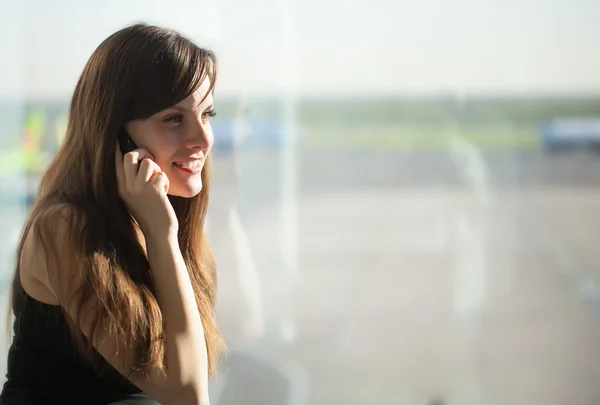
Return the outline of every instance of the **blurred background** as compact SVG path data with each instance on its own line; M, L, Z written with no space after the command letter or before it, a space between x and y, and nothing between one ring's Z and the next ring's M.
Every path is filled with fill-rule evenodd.
M600 403L600 197L600 2L592 0L516 1L372 0L368 2L267 0L126 0L84 1L0 0L0 290L3 308L14 266L14 248L40 175L57 149L64 131L71 92L88 57L104 38L126 25L142 21L171 27L217 53L220 65L217 85L212 199L207 226L219 269L218 318L231 350L212 386L212 404L382 405L427 404L591 405ZM5 348L0 369L5 373Z

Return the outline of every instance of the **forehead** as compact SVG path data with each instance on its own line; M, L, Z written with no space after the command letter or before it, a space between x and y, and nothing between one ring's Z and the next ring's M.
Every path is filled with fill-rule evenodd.
M206 94L210 88L211 84L210 80L207 76L200 86L196 91L186 98L181 101L176 105L188 108L186 109L200 108L211 105L213 101L212 93Z

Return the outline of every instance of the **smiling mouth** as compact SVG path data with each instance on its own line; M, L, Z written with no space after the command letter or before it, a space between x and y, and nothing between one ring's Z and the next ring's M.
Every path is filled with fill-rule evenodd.
M201 172L202 171L203 163L201 159L195 159L195 160L184 162L175 162L172 164L174 168L178 169L181 171L191 174L197 174Z
M193 169L198 168L202 166L202 161L200 160L192 160L194 161L190 161L181 163L174 162L173 165L179 168Z

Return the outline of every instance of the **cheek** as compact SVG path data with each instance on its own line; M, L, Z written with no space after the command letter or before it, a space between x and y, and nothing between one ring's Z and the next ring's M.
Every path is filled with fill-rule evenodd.
M166 165L170 165L172 161L172 157L178 149L179 147L178 143L174 140L167 136L162 136L154 138L150 141L147 147L148 151L154 156L155 160L159 166Z
M208 145L207 152L209 152L214 144L214 135L211 129L207 137L207 141Z
M157 163L161 169L165 172L169 173L167 172L174 170L174 168L172 164L172 159L170 154L164 154L164 153L158 157L157 158Z

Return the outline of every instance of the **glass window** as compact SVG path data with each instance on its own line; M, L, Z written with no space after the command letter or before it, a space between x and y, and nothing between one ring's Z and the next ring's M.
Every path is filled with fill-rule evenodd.
M219 273L218 320L232 350L213 385L213 403L309 404L588 404L600 401L600 317L598 228L600 172L600 54L598 50L600 3L587 0L544 2L534 0L498 2L383 1L357 2L327 1L160 1L108 0L96 8L79 1L4 1L0 15L0 204L0 290L5 298L14 267L14 249L40 174L56 152L65 129L70 95L88 56L106 36L129 23L144 21L174 28L217 53L219 70L215 102L212 196L207 225Z

